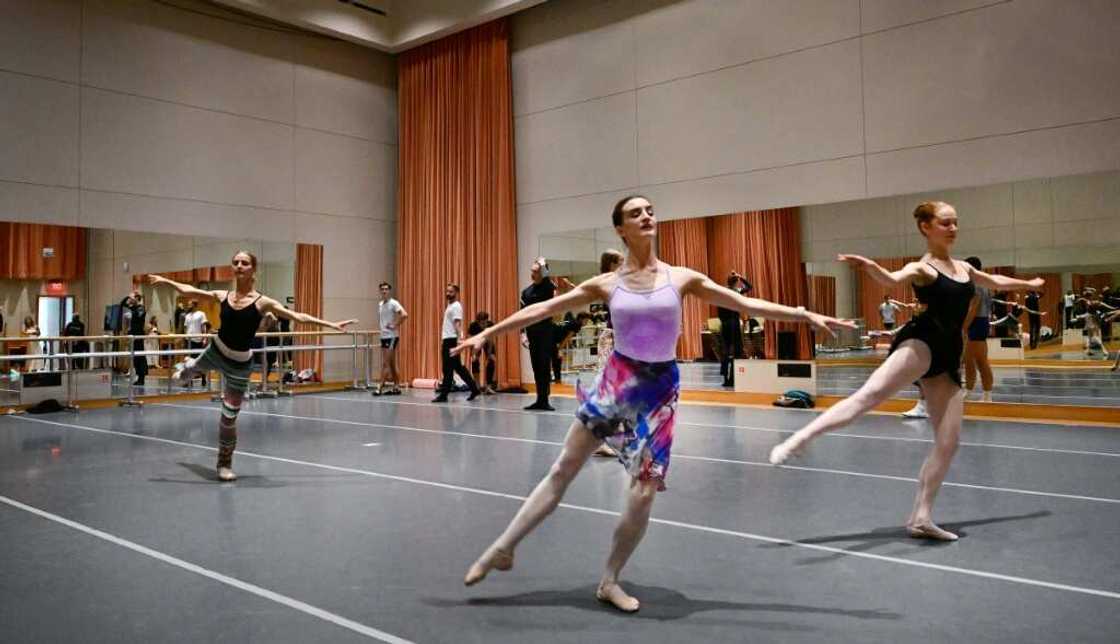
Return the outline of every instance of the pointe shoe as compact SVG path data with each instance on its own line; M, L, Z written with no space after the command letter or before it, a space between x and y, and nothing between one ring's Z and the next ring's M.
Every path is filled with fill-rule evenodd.
M907 533L911 538L941 541L955 541L959 539L958 535L943 529L930 522L931 523L911 524L906 526Z
M231 482L237 480L237 476L230 467L217 467L217 476L220 481L225 482Z
M601 584L596 591L596 599L601 602L608 604L620 611L627 613L636 613L640 608L640 601L624 592L619 584L613 584L605 588Z
M769 456L769 462L773 465L780 465L794 457L801 457L804 453L805 447L804 443L795 446L790 444L791 440L787 440L773 448Z
M490 570L509 571L513 566L513 553L499 549L495 549L493 556L490 558L489 565L483 562L483 557L472 564L464 578L464 586L470 586L475 585L484 579Z

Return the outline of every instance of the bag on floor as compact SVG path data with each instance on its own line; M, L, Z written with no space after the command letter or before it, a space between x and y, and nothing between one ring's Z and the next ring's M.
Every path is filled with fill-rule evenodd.
M30 414L44 414L62 411L66 408L55 399L46 399L25 410Z
M806 409L815 407L815 402L812 395L802 390L789 390L783 394L772 404L777 407Z

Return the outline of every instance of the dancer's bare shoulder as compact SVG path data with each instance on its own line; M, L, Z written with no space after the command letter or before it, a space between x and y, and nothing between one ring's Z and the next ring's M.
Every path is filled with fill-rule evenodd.
M595 299L606 299L614 289L619 282L618 272L610 272L601 274L590 278L582 282L576 286L573 292L579 292L584 297L589 296Z

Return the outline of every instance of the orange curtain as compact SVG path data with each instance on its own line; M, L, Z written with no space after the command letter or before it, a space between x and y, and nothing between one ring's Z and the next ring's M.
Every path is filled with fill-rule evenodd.
M800 236L797 207L731 214L708 218L709 262L710 274L717 276L716 281L723 284L727 275L733 270L745 275L755 288L749 295L791 306L804 306L808 304L806 275L800 252ZM767 321L765 325L765 354L768 359L777 358L778 332L789 331L796 333L796 352L798 359L809 359L811 355L811 333L804 324Z
M1072 276L1072 287L1075 293L1080 294L1083 288L1090 287L1096 289L1098 292L1107 286L1112 287L1112 277L1111 273L1090 274L1080 274L1074 273Z
M86 229L76 227L12 222L0 222L0 278L17 279L41 279L76 280L85 278L86 264ZM43 251L48 248L53 249L53 256L45 257Z
M445 301L443 293L445 283L459 283L467 323L478 311L487 310L493 319L503 319L518 308L516 211L515 207L513 126L508 23L504 18L405 52L398 58L399 177L398 190L398 274L400 300L410 313L410 322L403 327L400 364L405 378L436 377L440 374L440 332ZM520 385L520 346L515 333L497 339L497 377L501 386Z
M661 222L658 228L658 253L661 259L669 264L687 267L708 274L708 241L706 220L701 218ZM693 360L700 358L703 352L701 334L706 325L709 309L706 303L696 298L690 298L684 302L682 334L678 343L677 354L680 359Z
M853 269L856 273L859 292L859 302L858 315L866 320L868 329L883 329L882 320L879 313L879 307L882 303L884 295L888 295L893 299L903 302L910 303L917 302L911 286L903 286L885 287L874 281L863 269ZM874 260L884 268L889 271L899 270L908 263L920 259L916 257L897 257L895 258L878 258ZM902 325L910 319L912 311L904 308L896 313L896 327Z
M319 318L323 318L323 245L299 243L297 247L295 273L295 310ZM323 373L323 352L315 352L295 352L294 357L295 370L298 372L311 367L321 378ZM319 344L322 339L317 336L297 337L292 344ZM315 325L296 323L293 327L292 331L317 331L322 329Z
M813 275L810 279L809 286L809 309L815 312L832 317L836 316L836 278L832 276Z

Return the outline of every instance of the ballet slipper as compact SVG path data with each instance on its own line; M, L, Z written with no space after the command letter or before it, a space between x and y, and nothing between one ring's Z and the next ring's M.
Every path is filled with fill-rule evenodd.
M220 481L224 482L228 482L235 481L237 477L230 467L217 467L217 476Z
M941 541L955 541L959 539L958 535L943 529L931 522L913 523L906 526L907 533L911 538Z
M794 443L792 435L790 438L773 448L769 456L769 462L773 465L780 465L792 458L803 456L805 451L805 443Z
M596 599L601 602L612 606L618 610L627 613L633 613L638 611L640 607L640 602L635 598L629 595L616 583L605 585L600 585L596 591Z
M477 584L485 578L490 570L495 569L501 571L507 571L513 568L513 553L499 548L494 548L491 556L487 559L485 554L470 566L464 578L464 585L469 586Z

